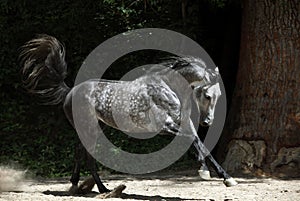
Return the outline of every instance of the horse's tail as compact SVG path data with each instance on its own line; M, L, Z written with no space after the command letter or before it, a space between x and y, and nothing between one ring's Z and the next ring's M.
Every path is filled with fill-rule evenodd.
M63 45L55 38L51 36L45 35L38 35L38 37L29 41L22 46L20 56L19 56L21 67L22 80L24 88L29 92L36 95L40 98L40 103L47 105L55 105L60 103L64 101L67 94L69 93L70 89L64 82L67 72L67 65L65 61L65 49Z

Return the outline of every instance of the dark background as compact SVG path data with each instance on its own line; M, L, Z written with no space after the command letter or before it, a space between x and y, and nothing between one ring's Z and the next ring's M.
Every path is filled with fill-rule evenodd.
M64 43L66 48L66 60L68 64L68 74L66 83L72 87L77 72L87 55L96 47L110 37L128 30L147 27L164 28L179 32L188 36L200 44L209 54L219 68L226 88L228 106L231 107L231 101L236 81L236 76L238 67L242 16L242 7L240 1L226 0L132 0L125 1L113 0L80 0L52 1L38 0L34 1L18 0L14 1L0 0L0 100L0 163L5 164L16 164L26 168L38 175L47 176L61 176L70 174L72 167L74 145L78 139L76 133L66 120L61 105L55 106L46 106L38 105L36 98L26 93L21 84L18 61L19 48L27 41L39 34L44 33L54 36ZM164 55L154 51L142 51L142 52L123 58L115 63L111 71L107 72L106 78L113 79L118 77L128 70L145 62L152 63ZM108 133L118 146L132 152L150 152L163 145L164 139L159 139L146 145L132 146L133 139L126 139L117 137L118 132L112 129ZM194 153L192 149L178 162L170 168L178 169L197 164L194 158ZM199 133L205 133L205 129L200 129Z

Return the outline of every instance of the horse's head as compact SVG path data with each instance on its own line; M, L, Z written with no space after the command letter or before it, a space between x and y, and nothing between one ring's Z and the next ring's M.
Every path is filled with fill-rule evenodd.
M193 93L194 99L198 107L198 109L200 113L200 125L203 126L211 126L213 122L214 118L214 114L217 101L221 95L221 93L220 86L218 82L212 82L214 83L201 84L194 86L193 87ZM214 73L214 76L219 76L217 68Z
M175 57L170 61L163 64L170 67L182 75L190 85L193 90L193 97L196 103L200 113L200 124L203 126L208 126L212 125L214 117L214 113L216 105L218 99L221 95L220 85L219 84L219 80L220 76L218 68L214 68L216 70L208 69L204 61L198 58L194 57Z

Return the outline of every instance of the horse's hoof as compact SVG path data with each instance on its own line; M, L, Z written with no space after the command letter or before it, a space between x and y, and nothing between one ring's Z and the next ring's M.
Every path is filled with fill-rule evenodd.
M207 170L201 170L201 168L198 172L201 179L206 180L210 180L211 179L210 172Z
M81 194L87 194L91 192L95 184L95 182L93 178L94 177L89 177L83 181L79 186L78 188L78 192Z
M223 183L228 187L234 186L238 184L231 176L230 178L226 179L224 179Z
M74 185L72 185L68 191L70 195L77 195L79 193L79 189L78 186Z

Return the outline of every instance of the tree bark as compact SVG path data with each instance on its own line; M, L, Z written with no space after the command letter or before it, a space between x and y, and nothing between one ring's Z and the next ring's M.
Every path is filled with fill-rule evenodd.
M278 176L300 176L300 56L300 1L296 0L243 0L242 32L241 37L240 58L235 90L231 107L228 118L226 137L228 140L227 153L223 165L228 171L233 172L248 171L262 173L262 172Z

